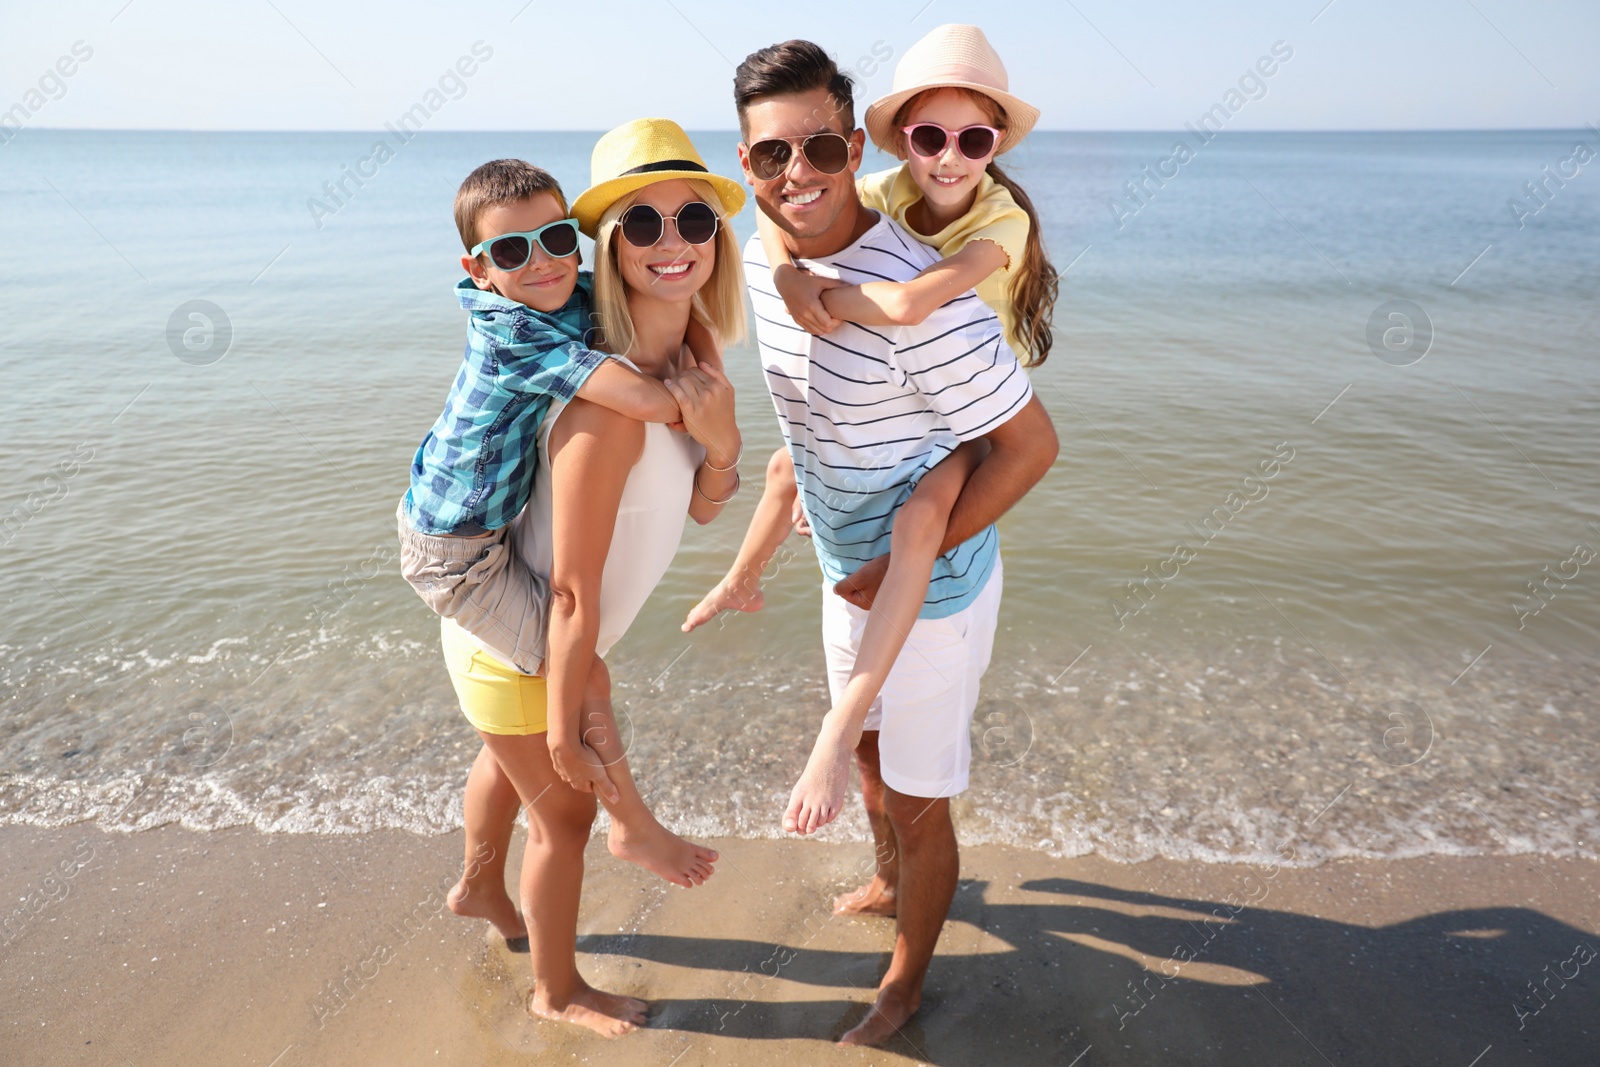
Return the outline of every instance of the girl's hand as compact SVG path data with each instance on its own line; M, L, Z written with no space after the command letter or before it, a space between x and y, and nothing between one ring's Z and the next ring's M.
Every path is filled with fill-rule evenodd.
M822 292L846 285L842 281L820 277L789 264L782 264L773 272L774 282L792 319L802 328L815 335L824 335L838 328L843 323L829 314L822 302Z
M691 437L707 449L707 461L717 467L729 467L740 453L741 439L734 417L734 390L720 368L707 364L696 364L691 355L685 357L685 370L677 378L664 380L665 385L678 403L683 416L683 426Z

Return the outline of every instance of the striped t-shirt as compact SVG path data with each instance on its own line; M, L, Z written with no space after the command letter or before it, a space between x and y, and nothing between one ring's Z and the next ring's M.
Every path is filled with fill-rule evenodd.
M821 566L829 582L838 582L866 562L889 551L893 516L922 475L960 442L985 435L1020 410L1033 395L1029 382L1004 339L996 314L971 291L947 303L916 327L866 327L847 322L825 337L812 336L794 324L774 286L759 235L748 243L744 256L762 360ZM796 263L818 275L857 284L875 280L908 281L941 257L882 215L862 238L836 255ZM953 615L974 600L992 571L998 552L998 532L992 525L937 560L920 618L935 619Z

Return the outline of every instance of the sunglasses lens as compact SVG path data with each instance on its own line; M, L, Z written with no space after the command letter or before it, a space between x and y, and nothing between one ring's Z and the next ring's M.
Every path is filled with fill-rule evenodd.
M759 141L750 147L749 156L752 171L760 180L772 180L785 172L792 156L792 149L788 142L777 139Z
M981 159L989 155L995 147L995 136L990 130L983 128L969 128L959 135L958 147L962 155L971 160Z
M578 243L578 234L575 225L567 220L544 229L539 236L540 243L550 256L561 258L569 256L576 251Z
M921 124L912 127L909 134L910 147L919 155L925 157L937 156L944 151L947 141L947 135L941 127L930 124Z
M714 211L709 205L702 202L692 202L681 207L676 219L679 234L686 242L697 245L705 243L713 238L717 231L718 219Z
M624 213L621 222L622 234L629 243L639 247L648 247L657 243L663 235L663 219L659 212L646 205L636 205Z
M526 264L530 257L530 244L526 237L518 235L501 238L492 242L487 250L491 259L498 268L505 270L516 270Z
M827 174L836 174L843 170L848 163L849 143L846 139L834 134L821 134L807 139L804 143L804 153L809 164L817 171Z

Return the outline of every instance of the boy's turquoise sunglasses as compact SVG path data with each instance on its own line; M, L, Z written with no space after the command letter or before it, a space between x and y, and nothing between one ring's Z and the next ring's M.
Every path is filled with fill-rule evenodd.
M476 257L485 250L496 267L508 271L521 269L530 261L534 241L552 258L565 258L578 250L578 223L576 219L566 218L543 226L533 231L508 233L489 238L470 249L469 256Z

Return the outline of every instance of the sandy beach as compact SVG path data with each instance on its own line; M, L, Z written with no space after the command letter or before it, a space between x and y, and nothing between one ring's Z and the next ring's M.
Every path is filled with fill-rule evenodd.
M9 1064L497 1064L574 1062L687 1067L698 1064L1339 1064L1592 1064L1600 1053L1593 971L1600 864L1535 857L1338 861L1313 868L1061 859L1014 848L970 847L921 1014L887 1050L836 1050L830 1040L863 1013L892 942L888 920L830 917L830 895L851 886L870 854L867 846L719 839L724 858L712 883L691 892L670 887L590 846L579 963L594 984L650 999L651 1027L613 1043L526 1017L521 1007L530 985L526 955L511 954L480 922L457 919L441 903L460 866L460 835L270 835L244 830L197 833L173 827L134 834L8 826L0 830L6 898L0 1061Z

